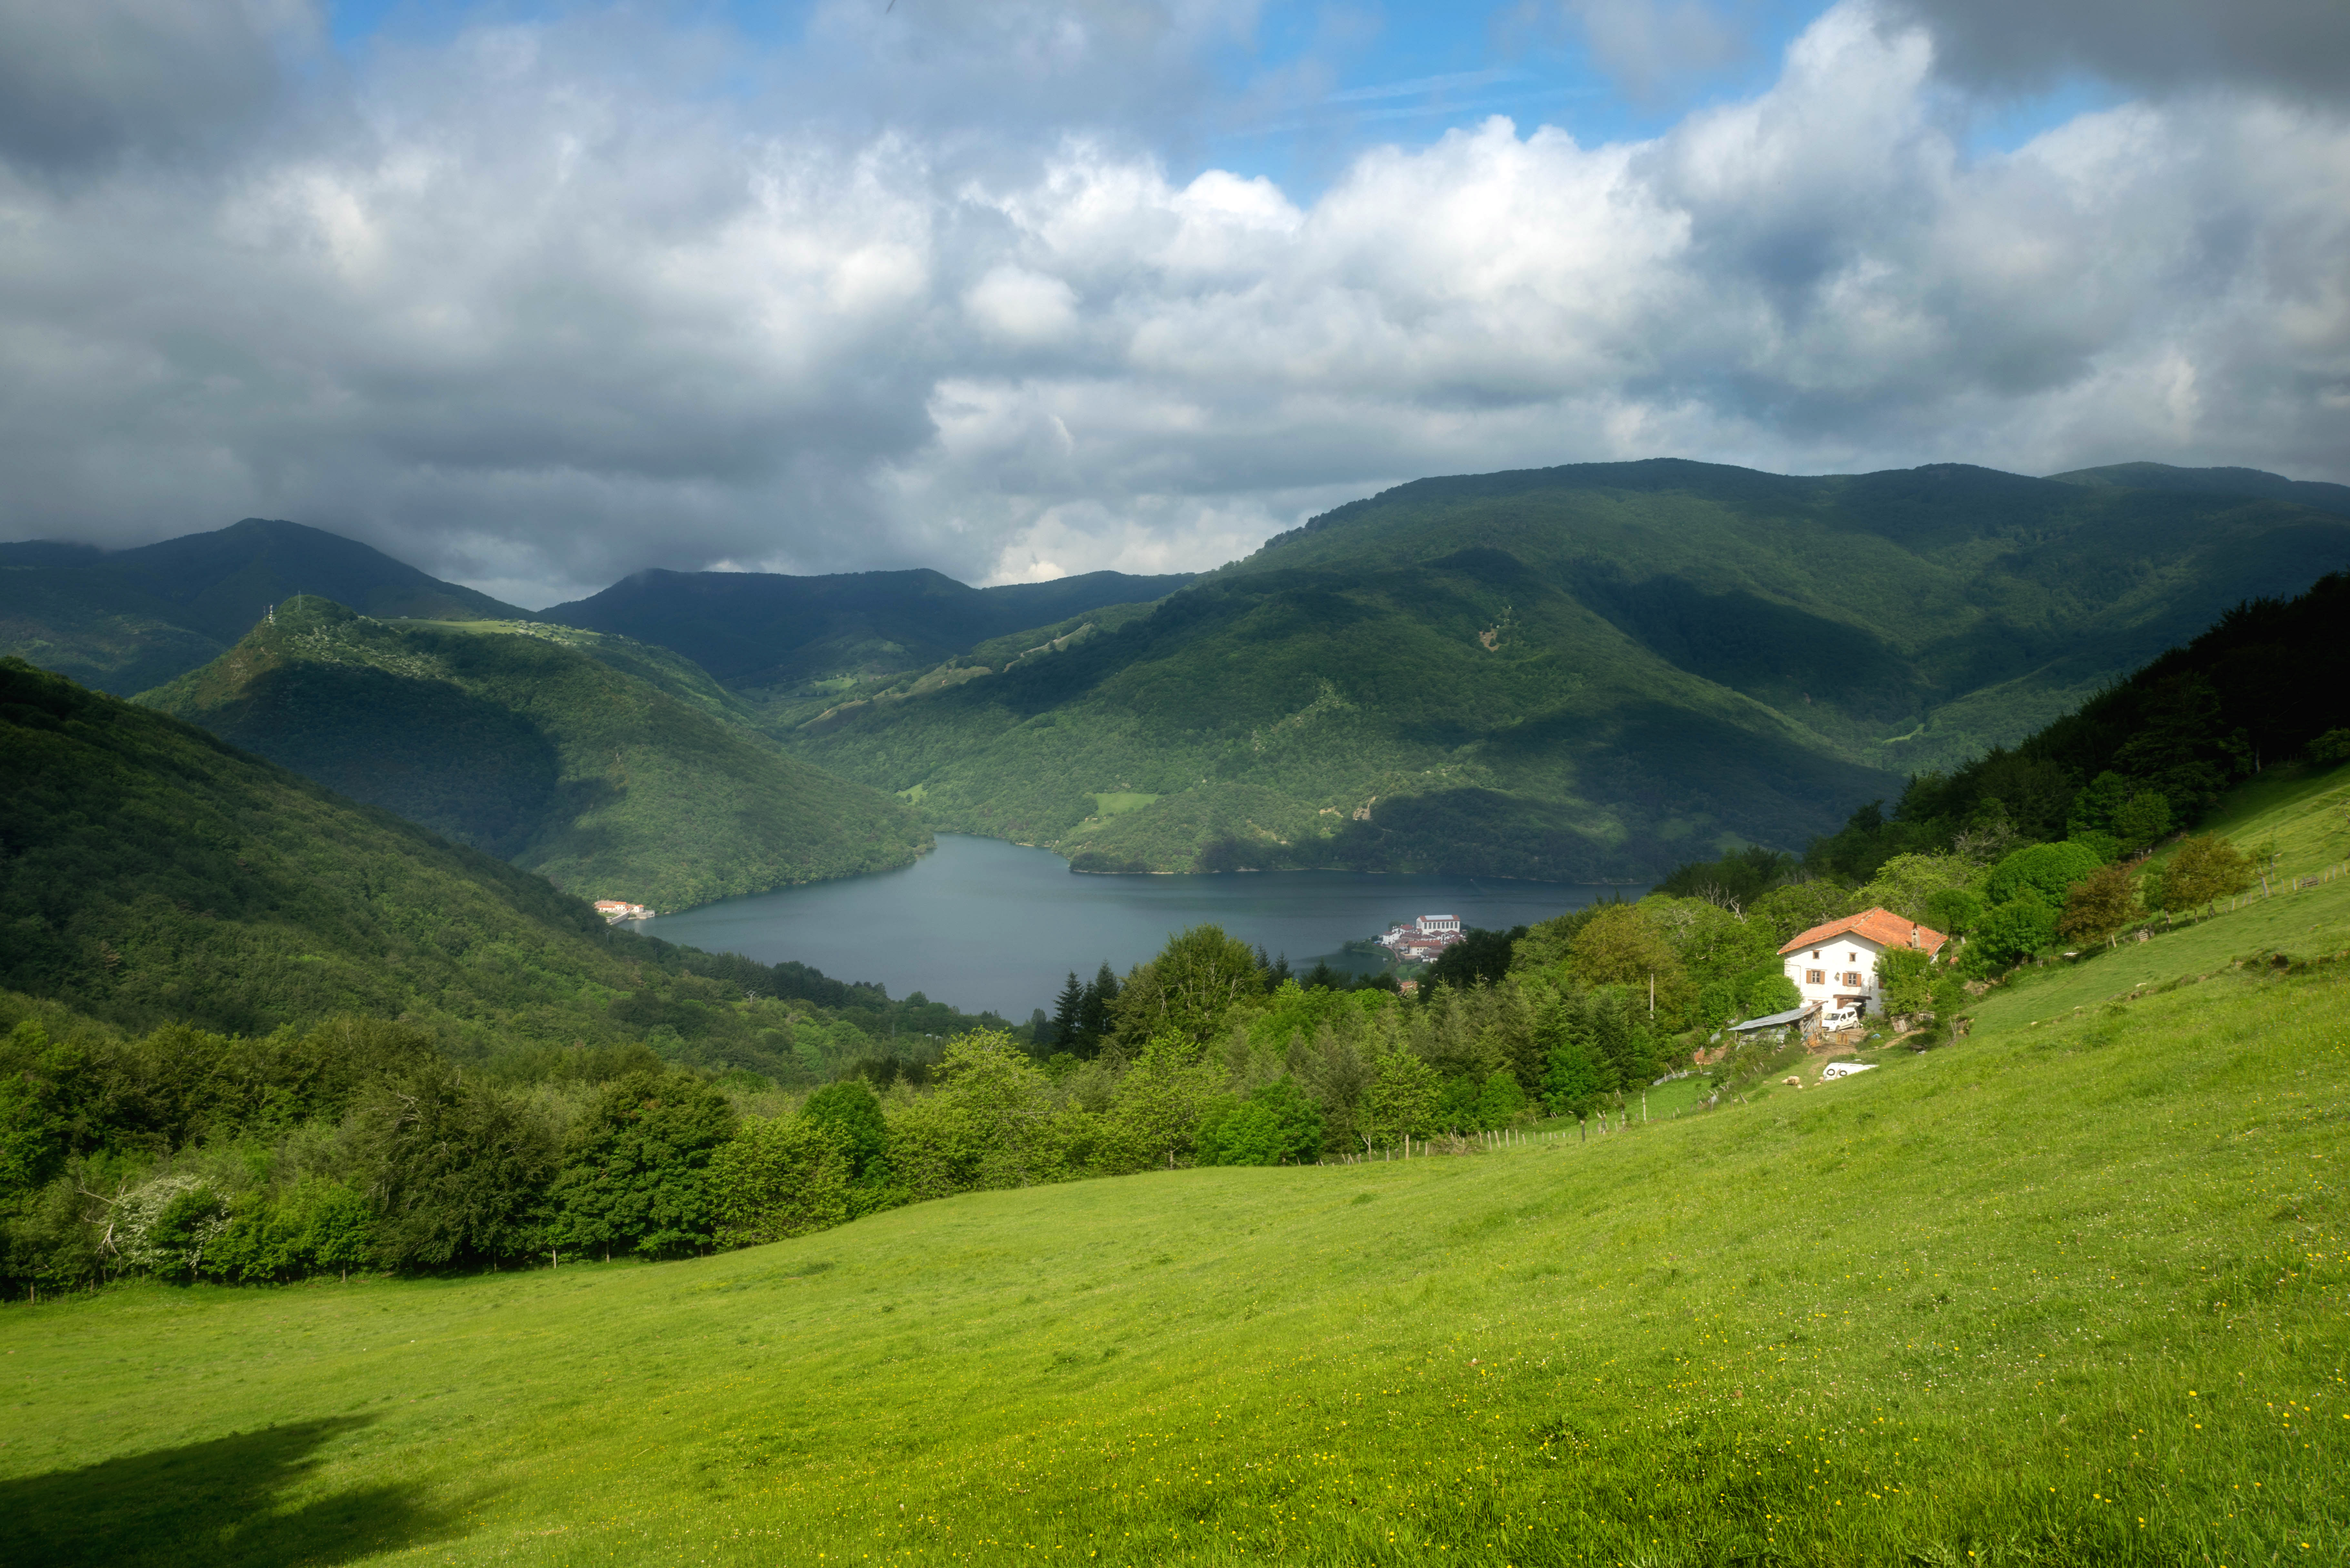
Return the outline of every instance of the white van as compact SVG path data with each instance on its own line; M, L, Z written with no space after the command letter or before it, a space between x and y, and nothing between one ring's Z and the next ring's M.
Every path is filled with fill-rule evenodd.
M1877 1064L1851 1063L1830 1063L1822 1069L1821 1077L1823 1081L1846 1077L1874 1069Z

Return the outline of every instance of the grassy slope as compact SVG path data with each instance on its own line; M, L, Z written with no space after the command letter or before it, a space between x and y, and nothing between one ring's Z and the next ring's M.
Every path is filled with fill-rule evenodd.
M1088 853L1105 867L1186 868L1220 839L1225 863L1337 862L1525 875L1640 875L1738 836L1794 846L1907 768L1939 764L2028 732L2248 594L2296 590L2350 555L2350 523L2290 500L2051 483L1956 466L1844 478L1793 479L1704 465L1660 462L1424 481L1344 508L1177 595L1145 620L1014 670L810 728L796 743L827 765L920 798L933 822ZM1160 794L1154 808L1107 823L1088 810L1092 793ZM1347 826L1375 795L1369 828Z
M586 898L619 897L669 909L783 885L904 865L929 838L904 805L790 758L747 727L734 701L680 656L600 634L504 621L463 628L366 619L311 597L281 607L275 623L256 627L228 655L140 699L362 800L510 859Z
M1967 1042L1831 1087L1779 1092L1611 1137L1465 1159L1291 1170L1200 1170L957 1198L781 1245L694 1262L260 1291L142 1287L10 1312L0 1534L54 1562L280 1562L304 1555L465 1563L916 1561L1659 1563L2247 1563L2350 1556L2350 1242L2339 1188L2350 1065L2345 970L2305 961L2350 948L2350 882L2336 882L2165 936L2131 952L1992 992ZM2230 961L2269 950L2288 906L2296 970ZM2184 983L2106 1005L2139 971Z

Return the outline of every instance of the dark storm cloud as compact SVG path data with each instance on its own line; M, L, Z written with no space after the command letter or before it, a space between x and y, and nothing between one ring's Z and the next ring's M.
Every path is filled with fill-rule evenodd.
M1932 31L1945 73L1976 84L2036 88L2071 71L2088 72L2130 87L2168 89L2226 84L2251 87L2335 104L2350 100L2350 8L2338 0L1890 0L1886 16L1897 24L1915 21Z
M279 92L282 52L302 44L314 30L307 7L290 0L7 0L0 5L0 155L21 167L71 173L131 152L174 161L212 150L266 117Z
M1191 88L1171 66L1247 21L1245 7L1036 5L826 11L807 48L746 88L726 39L619 12L469 29L443 47L380 53L362 74L224 160L128 157L61 184L55 149L0 148L0 535L142 540L265 514L333 526L525 604L562 598L645 565L833 570L926 563L970 578L1213 565L1332 502L1411 475L1665 452L1809 471L1955 458L2040 471L2145 456L2340 477L2350 403L2350 129L2265 95L2209 92L2083 116L2012 153L1970 158L1949 128L1930 38L1853 5L1828 12L1793 47L1775 85L1629 147L1494 121L1421 147L1367 151L1311 203L1229 171L1176 178L1147 148ZM203 118L179 109L76 143L99 162ZM223 58L268 30L245 13L214 12ZM1108 106L1119 71L1156 83L1123 119Z

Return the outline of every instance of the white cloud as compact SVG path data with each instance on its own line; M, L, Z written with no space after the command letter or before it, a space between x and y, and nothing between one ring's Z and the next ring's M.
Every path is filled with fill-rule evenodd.
M822 116L785 125L699 83L704 43L630 34L626 18L473 32L432 57L387 57L342 105L203 171L131 161L65 189L20 158L0 175L0 535L149 539L262 513L356 532L435 570L543 603L644 566L745 562L799 571L924 564L973 578L1211 566L1333 502L1413 475L1667 453L1805 471L1964 459L2036 472L2145 455L2350 480L2350 123L2293 100L2218 89L2086 114L2007 154L1968 156L1928 36L1846 4L1805 32L1767 92L1694 114L1652 142L1598 146L1503 120L1361 156L1315 202L1223 170L1179 182L1130 135L1037 124L981 134L931 118L859 130ZM986 10L960 19L1034 90L1083 103L1104 59L1144 62L1245 18L1232 9L1104 6ZM981 91L964 67L884 27L874 48L966 94Z

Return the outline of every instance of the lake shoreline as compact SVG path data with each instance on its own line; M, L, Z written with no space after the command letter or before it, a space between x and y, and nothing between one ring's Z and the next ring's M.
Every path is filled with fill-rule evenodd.
M906 867L743 896L656 917L633 928L671 942L770 962L798 961L839 980L882 983L894 997L920 991L972 1012L993 1011L1017 1023L1051 1002L1070 971L1087 977L1106 961L1118 973L1150 957L1178 930L1210 922L1305 971L1324 961L1337 969L1360 970L1364 958L1342 949L1421 913L1452 913L1468 925L1506 929L1646 889L1638 884L1574 884L1329 868L1203 873L1077 873L1054 850L976 836L941 833L934 850Z

